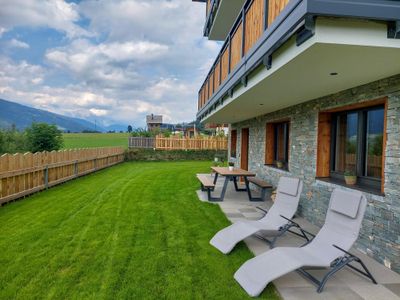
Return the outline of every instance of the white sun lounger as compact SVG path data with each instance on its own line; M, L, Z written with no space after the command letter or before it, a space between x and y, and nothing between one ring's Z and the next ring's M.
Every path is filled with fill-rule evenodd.
M347 266L366 276L376 283L374 278L360 259L348 252L358 237L367 203L365 196L360 192L354 191L350 192L336 189L332 194L324 226L310 243L300 248L290 247L281 247L275 248L252 259L243 264L234 275L234 277L250 296L258 296L270 282L288 273L296 270L305 276L318 286L318 292L321 292L327 280L336 272ZM307 267L330 268L327 274L320 281L305 270ZM360 263L363 270L357 268L348 263L355 262Z
M281 236L292 227L297 226L287 220L291 219L297 211L299 200L303 186L302 181L296 178L281 177L278 185L276 198L273 205L265 216L261 219L256 221L246 220L240 221L225 228L220 231L211 239L210 244L212 245L225 254L229 253L234 248L237 243L250 236L257 233L262 233L268 236L275 236L271 243L272 248L277 237Z

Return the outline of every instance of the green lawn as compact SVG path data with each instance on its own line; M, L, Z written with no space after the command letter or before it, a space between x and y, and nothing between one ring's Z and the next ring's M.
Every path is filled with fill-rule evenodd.
M67 299L248 299L247 295L235 281L233 275L240 265L253 256L242 242L228 257L209 245L209 241L215 232L229 224L219 206L198 201L195 191L198 187L195 177L196 172L209 172L210 162L158 162L153 163L125 163L73 181L0 208L0 299L27 299L42 298ZM269 285L262 298L279 299L273 287Z
M64 142L64 148L67 149L77 148L100 147L121 146L127 149L128 145L128 141L129 133L70 133L68 134L63 134Z

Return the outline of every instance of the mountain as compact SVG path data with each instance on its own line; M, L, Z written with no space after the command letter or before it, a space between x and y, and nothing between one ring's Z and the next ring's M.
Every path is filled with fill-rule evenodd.
M126 132L127 130L128 125L118 124L114 124L107 126L102 126L104 127L106 131L115 131L117 132L121 131Z
M60 130L74 132L81 132L85 130L94 130L95 126L94 124L85 120L77 118L68 117L43 110L37 109L12 102L6 100L0 99L0 128L10 128L14 123L17 129L24 129L30 126L32 122L42 122L57 125ZM104 131L104 128L97 126L97 131Z

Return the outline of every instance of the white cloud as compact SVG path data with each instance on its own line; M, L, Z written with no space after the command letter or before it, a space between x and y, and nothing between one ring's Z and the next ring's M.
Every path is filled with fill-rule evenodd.
M37 84L43 81L43 77L46 70L42 67L37 65L32 65L24 61L17 63L12 62L10 59L4 57L0 57L0 66L1 64L0 73L0 85L7 86L11 86L15 85L22 86L29 86L33 84Z
M78 71L91 65L98 61L105 63L114 63L132 61L150 61L159 57L168 51L168 46L147 41L131 42L117 43L119 42L109 43L104 43L96 45L85 39L80 39L72 42L69 46L57 49L51 49L46 54L46 58L55 63L65 67L70 67L73 71Z
M150 64L163 56L168 50L168 46L148 41L103 43L96 45L85 39L78 39L65 47L54 49L49 49L46 54L47 60L59 68L68 71L77 79L91 87L107 89L128 89L137 88L141 83L141 77L136 70L138 65Z
M92 48L92 50L109 58L115 61L141 60L149 60L160 56L168 51L168 46L146 41L141 41L137 42L114 43L106 44L101 44Z
M29 44L26 43L17 39L14 38L12 39L8 42L8 46L14 48L19 48L28 49L30 48Z
M7 61L7 67L0 69L0 96L6 98L56 112L79 117L100 119L106 123L124 123L143 127L146 114L151 113L163 114L166 122L176 122L189 121L195 118L198 90L220 48L220 43L208 41L202 37L205 5L185 0L95 0L87 0L76 4L58 0L51 1L15 0L15 2L0 0L0 5L4 3L0 12L0 28L10 29L17 26L46 26L66 33L71 38L64 42L62 47L48 48L42 62L43 67L30 65L25 62ZM76 24L80 17L86 18L88 26L85 30ZM58 75L69 80L66 84L61 80L55 80L58 85L48 79L58 79ZM20 4L21 11L17 11L12 3Z
M16 27L20 27L24 26L29 27L48 27L66 33L68 37L87 36L89 32L75 24L80 18L78 11L78 5L74 3L68 3L63 0L45 0L41 1L33 0L14 0L10 1L4 0L0 0L0 33L10 30Z
M93 108L89 110L93 115L98 116L104 116L108 114L108 111L103 109L97 109Z
M185 95L190 95L193 91L192 86L186 83L181 82L175 78L163 78L157 82L153 85L149 86L146 92L148 97L153 99L158 100L169 98L173 98Z
M217 42L209 41L202 37L205 18L205 5L196 3L186 0L174 0L170 1L158 0L117 0L113 1L101 0L87 0L80 5L80 12L91 20L90 29L98 35L108 33L108 41L113 42L146 40L169 46L169 50L163 58L162 66L170 70L179 69L179 73L184 72L189 72L193 75L193 68L197 68L204 60L215 56L220 47Z

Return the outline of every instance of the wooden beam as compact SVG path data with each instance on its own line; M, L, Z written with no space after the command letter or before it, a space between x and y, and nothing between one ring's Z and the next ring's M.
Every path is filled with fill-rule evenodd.
M384 98L380 98L372 100L366 101L348 105L342 106L336 108L325 110L324 110L321 112L331 113L360 109L369 107L381 105L385 105L386 101L387 101L387 97L382 97Z
M332 114L330 113L323 112L319 114L318 125L318 129L317 152L317 156L316 177L330 177L330 168L331 146L331 130Z
M275 136L274 123L267 123L266 126L265 148L265 164L270 165L274 164L274 152L275 140Z

